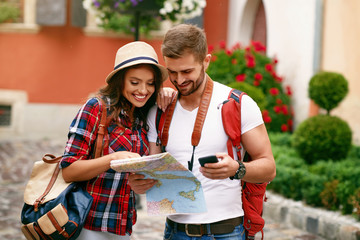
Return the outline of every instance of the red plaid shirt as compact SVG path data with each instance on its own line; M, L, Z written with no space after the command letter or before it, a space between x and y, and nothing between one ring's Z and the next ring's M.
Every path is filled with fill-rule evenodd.
M92 196L94 200L89 213L84 227L91 230L114 233L119 235L132 234L132 227L136 221L135 197L133 192L128 184L128 173L119 173L110 169L87 182L87 190ZM96 138L101 115L99 99L93 98L87 101L80 110L71 124L64 156L61 162L61 167L64 168L76 161L90 159L91 157ZM125 129L118 126L115 122L111 122L108 127L108 135L105 135L105 140L109 140L109 147L104 150L104 155L117 151L129 151L138 153L141 155L148 155L149 151L148 142L146 135L146 131L142 128L138 127L131 128L125 127ZM129 121L120 117L120 121L123 126L129 126Z

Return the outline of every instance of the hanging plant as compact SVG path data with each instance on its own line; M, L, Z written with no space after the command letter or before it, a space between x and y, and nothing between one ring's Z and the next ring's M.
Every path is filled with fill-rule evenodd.
M130 34L135 32L136 22L135 13L141 14L139 25L140 33L148 34L152 30L159 29L160 22L163 20L170 20L174 22L181 22L201 15L206 5L206 0L83 0L83 7L92 14L96 16L96 22L98 26L108 30Z

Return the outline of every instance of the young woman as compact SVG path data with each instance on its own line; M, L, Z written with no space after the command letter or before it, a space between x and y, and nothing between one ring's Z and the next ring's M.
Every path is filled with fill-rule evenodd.
M147 43L137 41L123 46L117 51L114 70L106 77L107 86L99 90L98 94L103 99L107 109L107 126L108 134L104 137L109 146L105 145L103 156L97 158L93 157L95 143L97 135L101 113L101 101L97 98L91 98L84 104L71 124L64 156L61 162L62 171L64 179L69 182L78 181L84 181L88 192L93 196L93 202L84 227L78 239L95 240L108 239L130 239L133 225L136 221L135 196L128 183L128 173L118 173L110 168L110 160L138 157L149 154L149 147L146 135L148 128L146 120L149 109L154 105L162 82L168 77L166 68L158 64L158 58L153 48Z

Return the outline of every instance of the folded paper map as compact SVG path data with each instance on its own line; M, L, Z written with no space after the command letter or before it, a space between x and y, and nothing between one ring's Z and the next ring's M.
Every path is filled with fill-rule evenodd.
M142 174L147 178L157 179L158 183L146 193L147 207L147 211L149 215L164 215L184 213L201 213L207 211L201 183L193 174L173 157L168 152L137 158L117 160L111 161L111 168L119 172L136 172Z

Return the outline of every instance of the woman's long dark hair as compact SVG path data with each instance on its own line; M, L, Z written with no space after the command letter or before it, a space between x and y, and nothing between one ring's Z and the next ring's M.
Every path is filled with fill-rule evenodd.
M109 99L110 99L110 117L115 120L116 124L120 124L118 118L122 110L127 113L133 114L129 116L133 126L136 118L138 118L143 127L148 131L148 126L146 122L147 115L151 107L155 104L156 100L162 80L162 75L160 69L156 66L152 64L137 64L123 69L117 72L110 80L107 85L99 90L99 94ZM132 104L123 96L124 85L125 75L128 70L132 68L138 68L143 66L150 66L154 74L155 86L155 92L151 96L144 106L140 108L135 108L133 112L131 113Z

